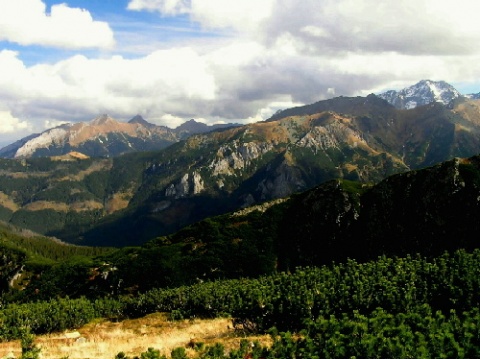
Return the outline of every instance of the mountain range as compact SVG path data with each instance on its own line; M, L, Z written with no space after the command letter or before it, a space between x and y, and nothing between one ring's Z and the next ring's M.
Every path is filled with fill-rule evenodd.
M123 246L142 243L154 237L171 233L202 219L301 192L333 179L353 180L367 185L379 182L390 175L428 167L456 157L467 158L480 153L480 101L463 96L453 98L448 105L436 102L406 110L397 108L381 97L373 94L365 97L340 97L282 111L263 122L192 135L159 151L130 153L110 158L91 158L77 154L65 156L0 160L0 220L78 244Z
M7 158L26 158L65 155L71 152L78 152L90 157L109 157L131 152L160 150L193 134L202 133L229 127L238 126L237 124L224 124L208 125L196 121L192 119L173 129L163 126L159 126L149 123L138 114L126 123L118 121L108 115L104 114L88 122L68 123L45 131L39 134L33 134L0 149L0 157Z
M479 352L480 258L477 235L480 230L480 157L479 150L480 100L443 91L435 84L436 99L418 106L422 97L382 98L373 94L365 97L342 97L282 111L267 121L205 133L190 134L161 150L137 151L92 157L80 151L61 152L59 142L54 155L0 159L0 221L0 246L1 340L21 342L21 357L38 357L41 349L34 344L35 335L62 333L74 345L88 340L90 327L97 333L99 318L111 328L113 322L142 317L126 324L136 332L167 325L200 319L221 317L229 347L222 345L217 334L211 347L210 338L183 336L171 357L255 358L260 357L350 357L477 357ZM79 246L36 235L33 231L43 233L87 246ZM151 346L142 358L167 358ZM106 115L90 127L116 126ZM146 121L138 117L133 123L149 127ZM122 351L116 358L131 358ZM235 341L240 349L230 349Z
M118 121L105 114L87 122L68 123L45 131L39 134L33 134L0 149L0 157L7 158L22 158L65 155L72 151L82 153L87 156L94 157L115 156L131 152L160 150L193 134L201 133L238 126L240 124L225 124L207 125L192 119L174 129L149 123L139 115L134 116L128 123ZM480 94L461 95L454 87L443 81L422 80L416 84L399 91L391 90L377 95L398 109L411 109L436 102L450 106L454 100L461 98L478 99ZM270 120L283 117L296 109L289 109L275 114ZM329 110L330 102L319 102L324 105L322 110Z

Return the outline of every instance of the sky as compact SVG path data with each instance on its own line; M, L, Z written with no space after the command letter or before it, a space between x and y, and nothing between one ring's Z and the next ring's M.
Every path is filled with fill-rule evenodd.
M407 87L423 79L447 81L464 94L480 92L480 1L476 0L300 0L48 0L0 0L0 146L67 122L89 121L102 114L107 114L122 122L140 114L149 122L174 128L192 118L209 124L230 122L247 123L265 120L278 110L339 96L359 96Z

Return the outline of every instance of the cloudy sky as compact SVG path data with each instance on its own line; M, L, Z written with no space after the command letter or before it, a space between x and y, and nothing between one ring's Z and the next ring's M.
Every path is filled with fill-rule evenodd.
M480 0L384 0L84 0L0 0L0 146L34 132L39 132L64 122L88 121L105 112L124 122L139 113L150 122L174 127L191 118L209 123L228 122L246 123L266 119L277 110L337 96L356 96L409 86L423 79L446 80L463 93L480 92Z

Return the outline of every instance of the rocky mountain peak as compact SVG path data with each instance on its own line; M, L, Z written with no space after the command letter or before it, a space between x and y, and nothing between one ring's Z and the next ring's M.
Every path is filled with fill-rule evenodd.
M102 125L110 123L114 123L118 122L107 114L104 114L92 120L89 124L95 126Z
M137 115L133 117L133 118L128 121L128 123L133 124L139 124L145 127L148 127L153 126L153 125L144 119L141 115L137 114Z
M126 122L118 121L107 114L103 114L87 122L68 123L45 131L39 134L35 134L18 141L13 144L0 149L0 158L57 156L64 155L73 150L84 153L90 157L107 156L116 156L128 152L157 150L162 149L193 134L208 132L219 128L237 126L233 124L215 125L210 126L191 119L173 130L165 126L161 126L150 123L138 114Z
M179 126L174 130L178 131L199 132L203 132L207 131L208 127L206 124L197 121L193 119L189 119L191 120L185 122Z
M426 79L428 80L422 80L411 86L398 91L393 90L387 91L378 95L379 97L384 99L399 109L410 109L434 102L438 102L447 105L453 100L461 96L461 94L451 85L443 81L434 81Z

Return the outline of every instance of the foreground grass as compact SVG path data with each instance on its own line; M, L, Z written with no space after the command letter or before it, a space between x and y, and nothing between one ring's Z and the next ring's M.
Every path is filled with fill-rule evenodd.
M169 357L172 350L179 347L184 347L191 358L195 357L196 351L192 348L202 344L210 346L218 343L222 344L226 350L238 349L240 340L246 339L259 342L263 345L270 345L271 339L267 335L246 337L244 333L233 330L231 320L226 318L220 318L208 320L195 319L191 320L169 321L166 314L156 313L142 318L115 322L103 320L97 320L82 327L76 331L38 336L34 342L41 350L41 359L58 359L62 358L77 359L93 358L98 359L113 359L120 351L131 357L138 356L151 347L160 350L160 353ZM16 358L20 358L21 354L20 340L0 343L0 358L4 358L12 355Z

